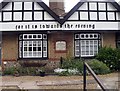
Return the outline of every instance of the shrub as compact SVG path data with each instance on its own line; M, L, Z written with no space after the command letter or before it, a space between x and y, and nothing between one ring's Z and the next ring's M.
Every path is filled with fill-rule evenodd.
M16 68L14 67L9 67L11 68L6 68L3 73L5 75L14 75L14 74L16 70Z
M79 59L75 59L71 58L72 59L66 59L63 61L62 68L65 69L69 69L73 70L76 69L80 72L78 73L81 74L83 73L83 61Z
M19 66L21 67L12 67L6 68L3 72L4 75L15 75L16 71L19 75L33 75L31 76L35 75L39 75L38 74L35 67L25 67Z
M62 69L66 69L68 70L58 73L58 75L66 76L75 75L82 75L83 73L83 61L79 59L68 59L70 60L66 59L63 61L62 68ZM108 66L107 68L107 65L102 62L95 59L94 60L88 61L88 64L91 68L96 74L105 74L110 73L110 70ZM72 70L77 69L78 71L79 72L75 74L74 72L69 72L70 68Z
M105 74L110 73L110 70L108 66L107 68L107 65L102 62L95 59L94 59L90 61L89 60L88 64L91 68L96 74Z
M34 67L19 67L18 70L19 74L22 75L33 75L31 76L36 75L37 75L36 68Z
M101 61L107 65L110 69L112 71L118 71L119 67L118 61L119 63L120 59L120 49L114 49L110 47L104 47L100 49L98 54L96 55L96 59L100 60Z

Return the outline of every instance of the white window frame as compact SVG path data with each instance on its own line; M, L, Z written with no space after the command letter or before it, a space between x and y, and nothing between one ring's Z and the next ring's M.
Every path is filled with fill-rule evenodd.
M47 58L48 54L48 47L47 38L47 34L23 34L19 36L19 58Z
M93 57L98 53L98 49L100 45L99 41L100 43L100 34L96 33L82 33L80 34L75 34L75 53L75 57ZM79 43L76 44L77 41Z

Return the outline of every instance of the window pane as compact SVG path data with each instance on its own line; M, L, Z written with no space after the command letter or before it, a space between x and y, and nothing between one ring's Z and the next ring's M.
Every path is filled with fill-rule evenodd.
M38 47L38 51L41 51L41 47Z
M29 41L29 46L32 46L32 41Z
M45 34L43 34L43 39L47 39L47 35Z
M36 39L36 35L32 35L34 36L32 37Z
M27 46L27 41L24 41L24 46Z
M36 51L37 48L35 47L33 47L33 51Z
M24 47L24 51L27 51L27 47Z
M76 40L75 43L76 46L79 46L79 40Z
M43 57L47 57L47 52L43 52Z
M22 40L22 35L20 35L19 38L19 40Z
M43 51L47 51L45 46L44 48L43 46Z
M38 38L41 39L42 37L42 35L38 35Z
M29 47L29 51L32 51L32 47Z
M46 47L47 45L47 41L43 41L43 47Z
M75 53L75 56L79 56L80 54L79 50L78 52L77 50Z
M41 46L42 45L40 40L39 42L38 40L38 46Z
M27 35L24 35L24 39L27 39Z
M75 34L75 39L79 39L79 34Z

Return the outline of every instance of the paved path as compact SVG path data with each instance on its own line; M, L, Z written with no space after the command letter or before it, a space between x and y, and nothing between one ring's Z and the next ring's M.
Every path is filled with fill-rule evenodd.
M67 80L65 76L64 79L60 79L60 77L54 76L56 77L51 77L47 76L42 78L34 76L32 78L31 76L29 80L27 77L18 77L18 78L16 77L5 78L8 80L6 80L1 83L0 82L0 87L9 88L11 87L17 89L15 88L22 89L40 89L42 85L43 86L58 86L71 85L75 85L73 86L77 85L81 85L81 87L83 83L82 78L81 76L76 77L78 78L73 79L72 77L68 79ZM112 77L102 78L100 79L105 85L108 89L114 89L118 88L118 77L114 76ZM88 81L87 79L87 84L95 84L96 82L94 80L90 79ZM96 86L97 90L99 87L100 86ZM19 78L20 80L16 80Z
M103 84L105 85L107 89L118 89L118 77L110 77L106 79L102 79ZM100 88L98 85L97 88Z

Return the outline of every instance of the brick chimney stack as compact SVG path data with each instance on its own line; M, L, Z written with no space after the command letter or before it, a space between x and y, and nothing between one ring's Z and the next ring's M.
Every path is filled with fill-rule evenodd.
M57 15L62 16L64 14L65 14L64 4L64 0L49 0L49 6L51 9L52 11L53 9L53 13L54 11Z

